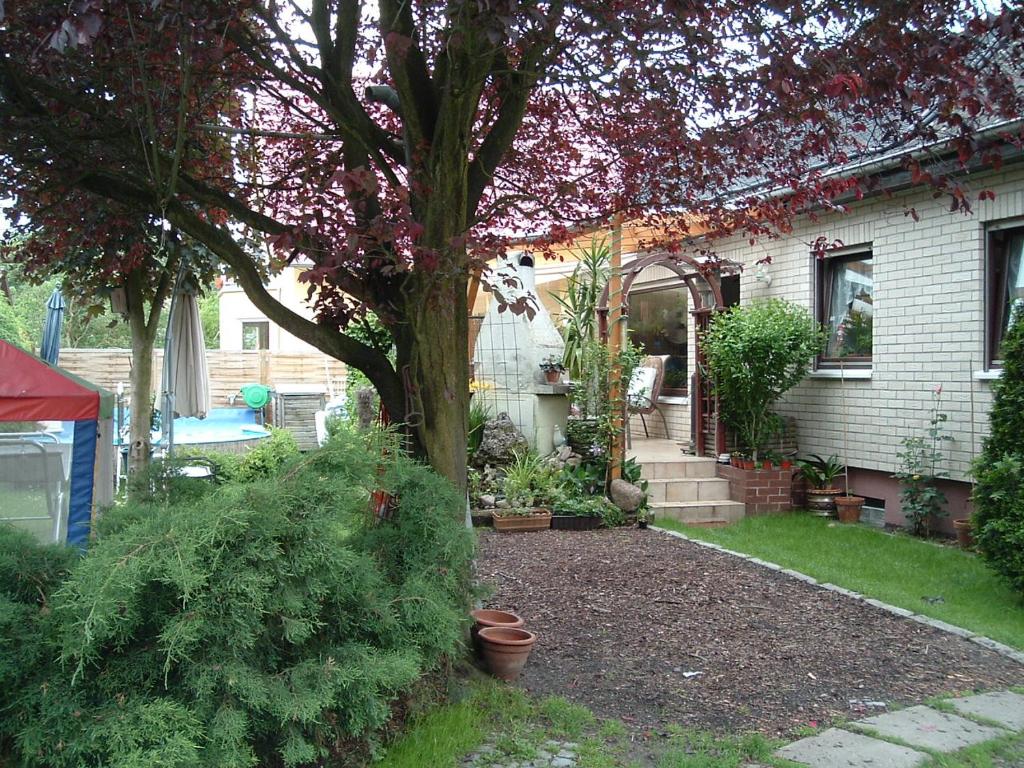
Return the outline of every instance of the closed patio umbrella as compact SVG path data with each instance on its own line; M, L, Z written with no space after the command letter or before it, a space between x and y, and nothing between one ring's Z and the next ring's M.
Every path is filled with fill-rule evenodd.
M173 417L178 416L205 418L210 408L210 397L204 337L197 298L194 291L179 286L172 298L165 343L162 379L164 398L162 429L169 455L173 450Z
M55 289L48 300L40 350L40 358L55 366L58 362L63 315L67 306L59 289Z

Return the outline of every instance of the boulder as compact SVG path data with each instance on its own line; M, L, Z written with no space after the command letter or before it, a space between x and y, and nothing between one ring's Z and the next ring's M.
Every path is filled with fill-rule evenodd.
M477 465L491 464L498 465L508 465L513 461L516 453L525 453L528 449L528 443L526 439L511 420L507 413L500 413L497 418L487 421L484 426L480 445L473 457Z
M627 513L635 512L639 508L643 501L644 495L643 491L639 487L620 478L616 478L610 483L609 493L610 499L618 508Z
M496 501L495 495L491 494L483 494L478 497L478 501L481 507L487 509L495 507Z

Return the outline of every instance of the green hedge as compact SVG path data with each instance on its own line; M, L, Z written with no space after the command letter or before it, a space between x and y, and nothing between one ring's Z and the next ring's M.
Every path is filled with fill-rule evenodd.
M156 496L146 506L121 513L65 580L38 578L46 607L28 591L15 592L0 559L2 606L21 621L0 621L0 642L7 705L0 712L0 737L12 746L17 761L29 766L77 767L313 765L327 758L346 741L369 734L389 720L393 703L423 675L459 649L468 602L471 536L461 523L462 500L442 478L409 460L394 457L381 470L364 440L348 433L261 482L229 484L183 503L161 503ZM382 486L398 498L393 520L376 525L368 511L369 492ZM13 664L7 647L30 647L20 677L4 670ZM2 534L7 549L38 550ZM56 564L36 570L47 574L63 566Z
M1002 343L1001 351L1003 366L1001 377L994 385L994 399L990 414L990 431L984 442L982 453L975 462L974 471L976 482L973 495L975 534L980 555L1019 592L1024 594L1024 466L1024 448L1020 442L1024 430L1024 324L1021 320L1022 305L1018 302L1013 311L1013 319Z

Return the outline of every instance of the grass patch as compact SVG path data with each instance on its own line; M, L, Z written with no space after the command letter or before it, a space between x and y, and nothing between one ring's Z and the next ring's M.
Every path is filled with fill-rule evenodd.
M457 768L468 755L485 750L477 764L482 768L534 761L544 752L553 754L572 742L578 768L732 768L753 761L768 765L781 764L771 758L771 752L782 744L757 734L725 736L671 726L667 736L653 733L636 734L618 719L599 720L589 709L558 696L534 700L517 689L486 679L472 683L463 701L436 707L413 719L405 733L386 748L374 766L378 768Z
M802 513L750 517L724 528L696 528L661 519L658 525L764 559L891 604L965 628L1024 650L1024 601L977 558L952 547L943 547L902 534L890 534L863 526L842 525Z
M731 768L753 761L764 763L772 761L772 753L780 744L759 734L720 737L705 732L679 729L673 729L668 748L659 758L656 764L658 768Z
M934 756L924 764L924 768L1007 768L1024 765L1024 734L1015 734L967 748L951 754Z

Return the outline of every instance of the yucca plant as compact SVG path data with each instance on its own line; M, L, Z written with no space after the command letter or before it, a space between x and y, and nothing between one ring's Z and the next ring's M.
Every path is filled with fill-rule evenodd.
M564 345L563 362L573 381L580 381L586 372L584 357L587 344L598 340L597 309L605 286L609 277L611 252L605 238L595 239L591 241L590 246L577 252L579 259L577 266L567 280L567 286L564 296L552 296L561 308Z

